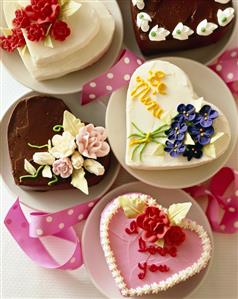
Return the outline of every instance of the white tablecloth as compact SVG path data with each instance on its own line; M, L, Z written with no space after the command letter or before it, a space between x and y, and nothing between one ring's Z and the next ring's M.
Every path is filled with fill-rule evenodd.
M90 279L84 267L74 271L62 271L42 269L35 264L21 251L3 225L1 231L2 258L0 263L2 268L2 298L74 298L83 299L87 298L100 299L105 299L90 281ZM189 298L191 299L238 299L238 234L234 235L230 235L214 234L215 242L214 262L208 277L201 287ZM1 72L1 92L0 117L4 112L14 100L28 90L13 79L0 64ZM15 199L11 197L1 182L1 224L2 226L4 216ZM235 150L228 164L228 165L238 169L238 146ZM123 171L119 177L116 185L132 180L130 176ZM236 36L233 42L229 47L238 46L238 28Z

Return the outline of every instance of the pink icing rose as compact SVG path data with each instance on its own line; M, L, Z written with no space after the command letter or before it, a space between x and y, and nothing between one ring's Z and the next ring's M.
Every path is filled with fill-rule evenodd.
M55 175L59 175L63 178L67 178L71 175L73 171L73 167L71 162L69 158L65 157L66 158L57 159L59 160L54 161L52 170Z
M107 137L105 128L101 127L96 127L95 128L93 124L89 124L85 126L81 128L80 127L79 133L76 137L76 144L77 142L79 152L84 156L90 158L95 159L98 157L103 157L107 155L109 153L110 149L109 144L105 141Z

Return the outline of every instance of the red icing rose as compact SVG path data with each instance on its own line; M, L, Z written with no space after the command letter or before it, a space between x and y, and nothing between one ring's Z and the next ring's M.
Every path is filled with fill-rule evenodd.
M30 24L30 22L24 10L23 9L19 9L15 11L15 18L13 19L13 23L14 27L19 28L25 28L29 26Z
M51 31L51 35L55 38L53 39L60 41L64 41L70 34L70 29L66 23L62 21L58 20L52 25Z
M184 243L185 238L185 234L179 226L172 226L166 233L164 237L165 242L167 245L174 246L179 246L183 241Z
M40 41L44 39L45 37L45 32L42 26L38 24L31 24L27 29L27 38L31 41Z
M22 33L21 29L12 29L12 34L6 37L2 36L0 38L0 47L4 50L8 52L13 52L17 47L21 47L25 45L25 40Z
M55 21L59 15L60 11L60 6L56 0L32 0L30 5L28 5L25 9L26 14L30 19L35 21L39 24L47 23L51 23Z
M137 224L137 226L143 229L144 230L142 235L143 239L144 239L150 242L155 242L160 239L162 239L168 230L169 228L169 220L167 216L164 212L159 209L155 207L147 207L144 213L138 216L136 220Z

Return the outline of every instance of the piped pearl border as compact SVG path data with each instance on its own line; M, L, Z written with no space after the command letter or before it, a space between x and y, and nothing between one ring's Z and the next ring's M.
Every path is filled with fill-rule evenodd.
M193 221L186 219L181 223L181 227L188 230L196 232L201 239L202 243L203 251L201 257L192 266L172 275L172 276L163 281L159 283L154 283L150 285L146 284L142 287L132 288L128 288L121 273L117 266L115 257L112 250L110 246L109 235L109 226L110 222L115 214L120 210L119 197L109 204L103 212L101 219L100 226L100 234L101 244L103 249L107 264L118 287L120 291L123 296L140 296L148 294L156 294L160 292L160 291L164 291L183 281L184 281L198 273L204 268L206 267L211 257L211 253L212 249L211 242L209 238L207 233L202 226ZM147 195L143 194L136 193L132 193L127 196L139 198L146 201L149 206L156 206L166 212L167 210L158 204L154 199Z

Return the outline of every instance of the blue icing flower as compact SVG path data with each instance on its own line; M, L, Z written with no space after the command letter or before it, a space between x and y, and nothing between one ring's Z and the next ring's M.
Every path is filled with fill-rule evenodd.
M202 127L206 128L212 126L214 119L216 119L219 115L219 113L215 110L212 109L211 106L207 105L204 105L201 109L199 113L197 115L194 123L197 124L199 123Z
M194 145L187 145L184 153L183 154L184 157L187 157L187 160L190 161L192 160L192 158L200 159L203 155L203 150L202 152L203 146L201 144L197 143Z
M166 142L165 146L164 151L169 152L172 157L176 157L179 156L179 155L184 153L185 149L185 145L180 141L177 141L177 140L173 142L167 141Z
M186 104L180 104L177 108L178 113L179 111L179 115L177 115L175 119L178 121L182 121L184 120L188 121L192 121L194 120L196 116L195 107L193 105L189 104L185 105Z
M184 138L188 128L186 124L181 122L176 121L172 123L171 127L166 133L168 137L169 140L177 140L182 141Z
M193 126L189 127L189 132L195 141L202 145L205 145L210 143L211 138L214 133L214 128L212 126L207 128L203 128L203 127L199 125L197 126Z

